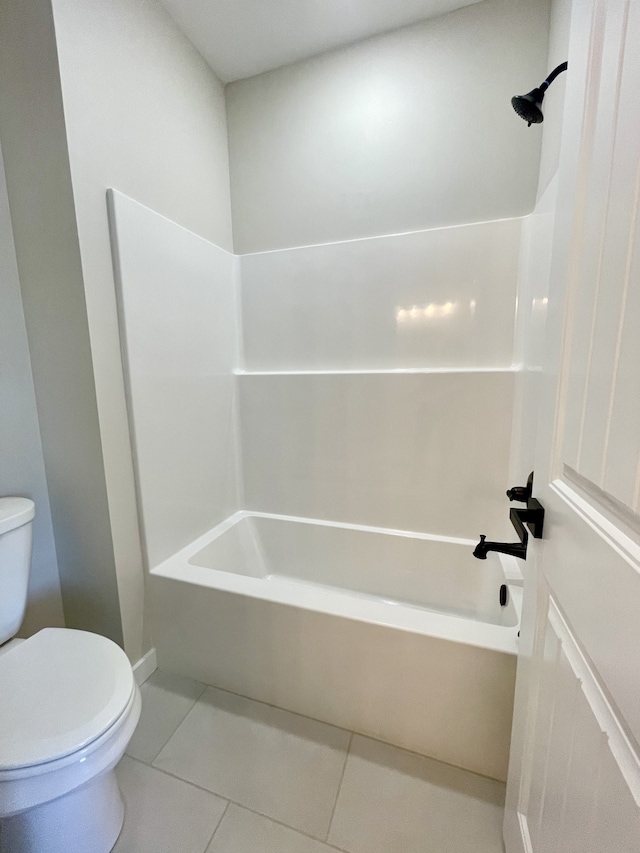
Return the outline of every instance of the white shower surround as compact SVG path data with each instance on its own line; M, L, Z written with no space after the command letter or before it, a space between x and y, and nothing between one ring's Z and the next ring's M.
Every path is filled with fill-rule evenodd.
M352 529L353 570L365 568L368 543L399 528L422 545L457 537L469 548L480 531L496 538L509 534L505 507L514 376L511 364L520 219L236 257L112 190L110 207L141 521L150 573L151 616L160 666L413 749L496 778L505 778L518 627L489 625L473 614L443 615L428 595L413 607L337 586L328 594L320 577L276 582L243 576L239 556L231 573L191 564L194 548L235 514L304 517L315 528ZM321 561L330 566L334 549L317 547ZM474 572L484 578L487 566L472 560ZM425 577L435 570L425 550ZM269 596L282 583L288 591ZM338 608L324 607L328 595Z

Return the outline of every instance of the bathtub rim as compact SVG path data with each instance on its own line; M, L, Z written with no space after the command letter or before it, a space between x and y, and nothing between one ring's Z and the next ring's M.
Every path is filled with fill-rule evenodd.
M523 573L514 557L497 554L517 617L516 626L504 626L479 621L460 615L447 614L421 608L415 605L387 601L368 594L280 577L265 579L195 565L189 561L200 551L245 518L256 517L441 542L474 547L475 540L410 531L249 510L239 510L222 521L150 570L150 575L281 605L358 621L513 655L517 655L522 606Z

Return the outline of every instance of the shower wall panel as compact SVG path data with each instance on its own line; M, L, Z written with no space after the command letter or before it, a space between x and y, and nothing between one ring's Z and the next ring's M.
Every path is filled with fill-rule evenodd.
M516 323L516 348L515 359L520 368L516 376L514 392L514 424L513 429L510 479L514 482L523 480L535 466L539 402L539 389L545 357L545 332L552 253L553 231L557 190L557 177L553 177L531 215L523 221L518 288L518 313Z
M149 567L154 566L240 508L234 369L237 360L236 305L237 257L115 191L110 191L110 216L119 303L121 336L128 377L129 412L137 474L138 501Z
M514 388L513 350L521 218L416 232L241 256L242 317L244 362L239 378L245 505L246 509L462 537L512 536L505 507Z
M506 500L514 373L510 370L487 372L249 375L239 376L246 509L469 538L485 533L494 538L509 534Z
M245 370L254 371L362 369L504 367L512 364L517 272L522 219L518 218L262 253L242 256L242 312Z
M116 192L111 202L123 340L128 367L129 401L141 515L150 568L240 509L268 512L460 537L511 535L505 505L514 389L513 344L520 219L236 257ZM242 311L235 300L242 279ZM243 327L243 359L236 329Z

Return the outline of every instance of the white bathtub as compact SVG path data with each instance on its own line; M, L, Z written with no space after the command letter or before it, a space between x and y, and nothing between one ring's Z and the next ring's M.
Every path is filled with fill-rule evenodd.
M472 558L473 541L261 513L239 512L152 570L150 580L154 635L160 666L219 687L366 734L498 779L506 779L520 610L521 576L516 560L492 555L484 562ZM504 608L499 603L500 585L507 583L510 597Z

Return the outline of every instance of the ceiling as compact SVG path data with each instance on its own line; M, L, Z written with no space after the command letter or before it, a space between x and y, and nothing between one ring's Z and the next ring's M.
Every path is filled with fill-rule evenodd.
M473 4L480 0L161 0L175 21L207 61L219 78L225 83L251 76L316 55L325 51Z

